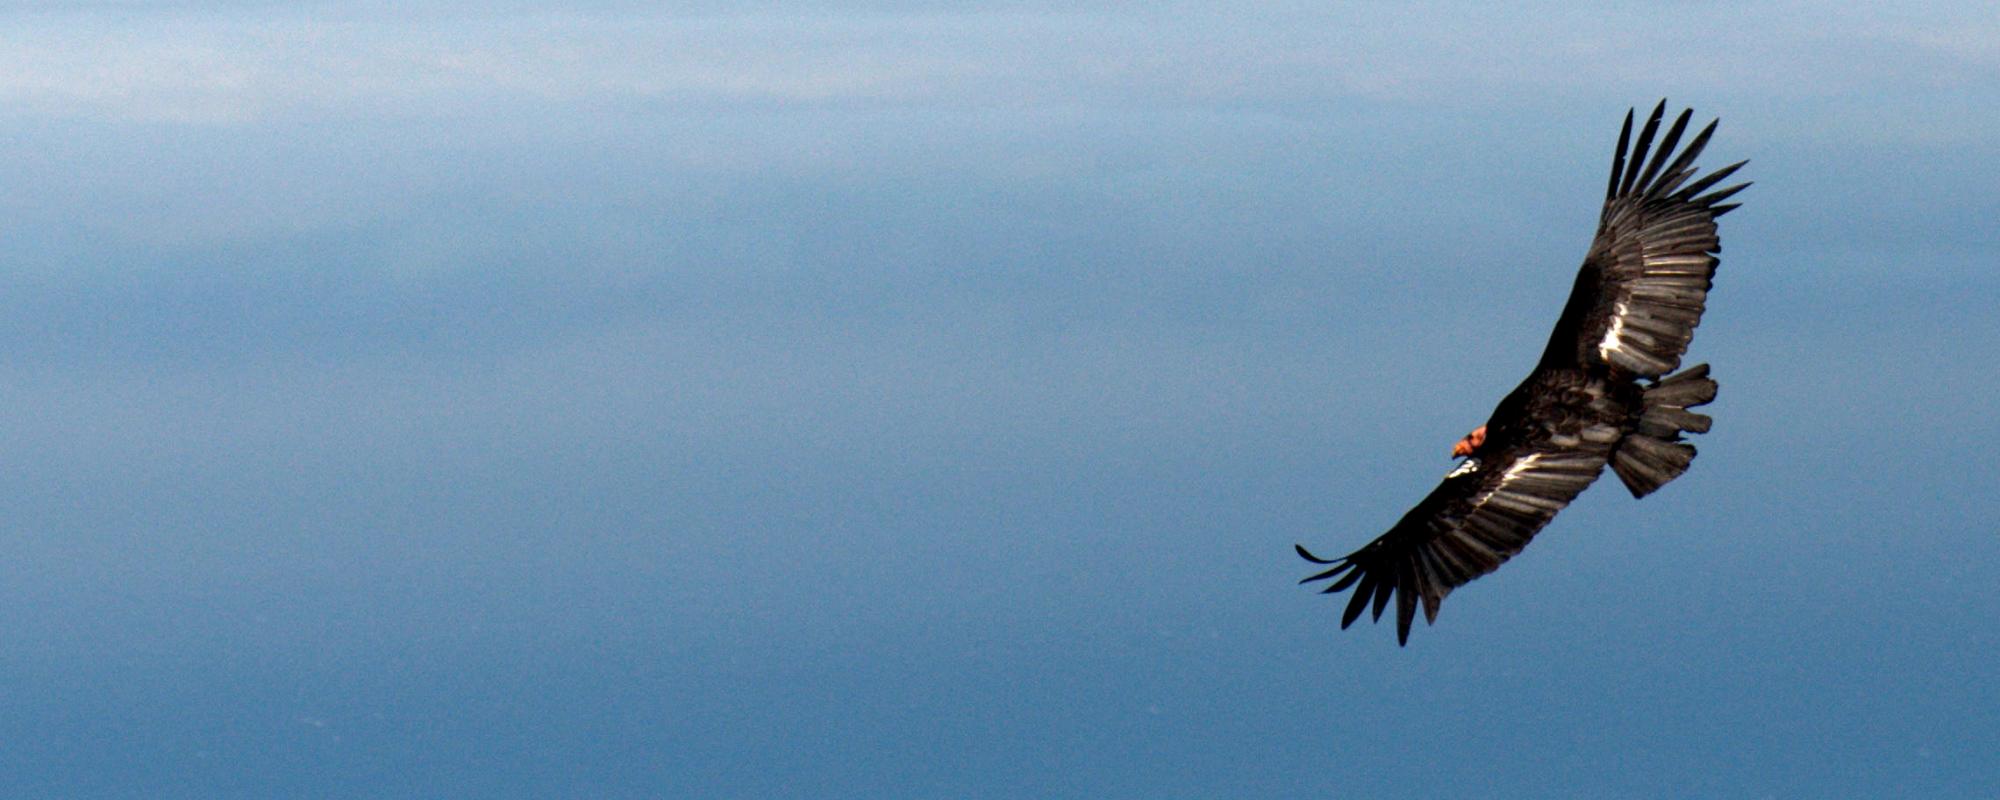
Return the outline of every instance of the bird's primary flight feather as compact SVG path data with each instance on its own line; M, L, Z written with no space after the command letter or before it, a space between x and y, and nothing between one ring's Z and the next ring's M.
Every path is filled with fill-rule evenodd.
M1749 183L1708 191L1743 166L1740 161L1698 178L1695 163L1717 125L1706 125L1677 153L1692 112L1683 111L1657 141L1666 103L1660 102L1633 140L1634 114L1627 115L1616 147L1598 230L1538 365L1496 408L1491 418L1453 450L1466 459L1389 531L1347 557L1323 560L1299 545L1298 555L1327 568L1301 582L1330 581L1324 592L1354 591L1342 615L1343 629L1370 610L1377 621L1394 599L1399 643L1406 643L1418 605L1433 623L1444 597L1457 587L1493 571L1520 550L1609 465L1635 497L1643 497L1687 470L1696 450L1681 434L1707 432L1711 419L1687 409L1711 402L1717 389L1704 363L1675 373L1702 316L1720 253L1716 219L1737 206L1725 201Z

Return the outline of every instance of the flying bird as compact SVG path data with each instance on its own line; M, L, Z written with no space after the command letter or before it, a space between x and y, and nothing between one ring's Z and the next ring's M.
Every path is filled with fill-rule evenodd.
M1712 402L1718 389L1705 363L1675 373L1701 319L1720 253L1716 219L1739 205L1724 202L1750 183L1709 190L1746 164L1740 161L1698 178L1695 163L1717 126L1713 120L1675 154L1693 111L1682 111L1653 148L1666 108L1663 100L1632 140L1634 116L1628 111L1617 143L1598 229L1539 363L1521 384L1501 400L1489 419L1456 443L1452 456L1462 458L1435 489L1382 536L1343 558L1326 560L1297 545L1299 556L1328 568L1300 582L1331 581L1323 593L1354 590L1340 621L1344 630L1371 607L1376 621L1394 599L1399 643L1406 645L1418 602L1433 624L1442 601L1453 589L1491 572L1514 555L1609 466L1636 499L1651 493L1686 471L1697 452L1681 435L1708 432L1711 418L1688 410Z

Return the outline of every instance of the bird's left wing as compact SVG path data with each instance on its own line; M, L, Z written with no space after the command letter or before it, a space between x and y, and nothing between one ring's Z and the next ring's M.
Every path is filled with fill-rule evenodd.
M1744 165L1738 161L1699 178L1696 164L1716 126L1714 122L1697 132L1685 148L1675 151L1690 121L1691 111L1680 113L1654 147L1666 107L1661 101L1633 141L1633 116L1628 113L1617 144L1598 230L1542 361L1542 367L1609 365L1646 378L1657 378L1675 370L1702 318L1721 250L1715 221L1738 205L1724 202L1750 184L1742 183L1708 191Z
M1302 558L1331 567L1300 582L1331 581L1324 594L1354 588L1342 618L1342 629L1351 625L1372 602L1374 619L1379 620L1392 596L1397 602L1398 640L1406 645L1417 603L1421 599L1427 622L1434 622L1442 600L1455 588L1491 572L1522 549L1561 510L1596 479L1609 458L1610 443L1583 442L1581 447L1542 446L1518 449L1486 463L1466 461L1389 531L1348 556L1333 560L1319 558L1300 546L1296 547Z

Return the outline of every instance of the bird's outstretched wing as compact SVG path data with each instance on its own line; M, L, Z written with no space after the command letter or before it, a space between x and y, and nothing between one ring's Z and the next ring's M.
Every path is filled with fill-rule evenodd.
M1708 192L1747 162L1736 162L1697 179L1695 163L1717 125L1714 121L1699 131L1683 150L1674 154L1693 112L1680 113L1654 148L1666 105L1660 102L1633 142L1633 114L1627 113L1615 153L1598 230L1542 360L1542 367L1609 366L1641 377L1656 378L1676 369L1702 317L1720 251L1716 219L1738 205L1723 202L1750 184L1744 182Z
M1351 625L1371 604L1377 621L1393 596L1397 603L1398 640L1406 645L1418 600L1422 603L1427 621L1434 622L1442 600L1455 588L1492 571L1521 550L1561 510L1596 479L1609 458L1618 433L1614 428L1586 432L1587 438L1576 446L1523 448L1484 463L1469 458L1388 532L1348 556L1333 560L1319 558L1300 546L1295 546L1302 558L1331 567L1300 582L1331 581L1324 593L1335 593L1353 587L1354 593L1342 616L1342 629Z

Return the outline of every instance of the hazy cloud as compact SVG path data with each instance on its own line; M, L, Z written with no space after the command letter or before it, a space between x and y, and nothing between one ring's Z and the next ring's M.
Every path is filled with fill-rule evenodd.
M1877 10L1834 10L1790 3L1511 7L1434 2L1386 10L1306 4L1220 9L1199 6L1040 8L1013 6L953 11L923 7L754 6L734 13L480 10L430 5L407 19L337 7L204 7L196 4L58 13L13 12L11 41L0 61L0 100L9 115L83 116L106 119L236 123L303 118L466 113L495 108L603 109L606 104L985 107L1154 104L1307 109L1342 96L1435 103L1646 96L1665 90L1748 101L1778 95L1835 99L1889 90L1991 96L2000 22L1974 4L1914 14Z

